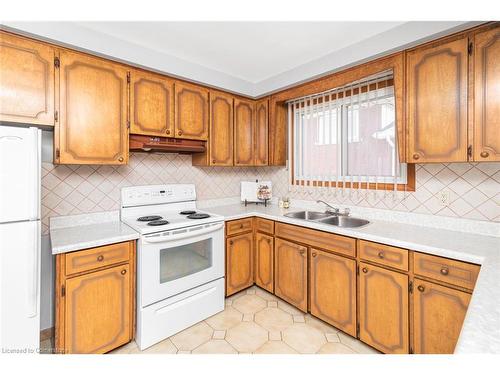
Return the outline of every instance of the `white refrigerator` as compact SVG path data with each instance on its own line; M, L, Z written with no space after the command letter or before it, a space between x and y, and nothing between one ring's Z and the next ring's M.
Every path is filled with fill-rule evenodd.
M36 352L39 347L40 317L40 283L41 235L40 231L41 161L41 131L36 128L25 128L6 126L0 126L0 353L19 352Z

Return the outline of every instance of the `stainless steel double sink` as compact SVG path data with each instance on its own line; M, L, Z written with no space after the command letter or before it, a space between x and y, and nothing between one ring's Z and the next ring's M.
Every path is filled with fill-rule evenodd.
M370 223L368 220L361 219L343 215L338 215L333 213L313 211L299 211L295 212L291 212L284 215L285 216L291 218L299 219L309 221L341 227L348 228L355 228L364 226Z

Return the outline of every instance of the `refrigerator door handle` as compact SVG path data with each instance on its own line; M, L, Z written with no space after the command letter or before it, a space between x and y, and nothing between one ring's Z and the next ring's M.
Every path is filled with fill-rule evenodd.
M40 219L40 209L41 187L41 132L37 127L32 127L33 140L34 148L35 152L32 159L34 172L33 177L33 195L31 220L36 220Z
M31 257L28 258L32 259L32 266L28 270L28 274L31 279L28 283L28 288L32 288L28 291L27 295L28 301L28 313L27 317L30 318L34 317L38 315L38 293L40 274L40 264L39 258L41 243L40 227L40 223L38 223L34 232L34 242L32 247L33 253Z

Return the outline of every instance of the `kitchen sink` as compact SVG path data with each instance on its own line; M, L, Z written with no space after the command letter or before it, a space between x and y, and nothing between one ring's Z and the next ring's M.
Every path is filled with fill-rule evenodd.
M328 218L332 216L332 214L327 213L323 212L311 211L299 211L295 212L291 212L284 215L286 217L299 219L313 221Z
M316 221L318 222L326 224L338 226L338 227L351 228L360 227L368 224L371 223L367 220L352 217L344 216L333 216L320 220Z

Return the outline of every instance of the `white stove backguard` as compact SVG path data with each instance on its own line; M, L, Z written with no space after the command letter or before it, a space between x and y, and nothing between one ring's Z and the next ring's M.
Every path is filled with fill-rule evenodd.
M121 191L121 208L165 204L181 202L196 201L196 195L195 186L192 184L169 184L167 185L156 185L142 186L124 187Z

